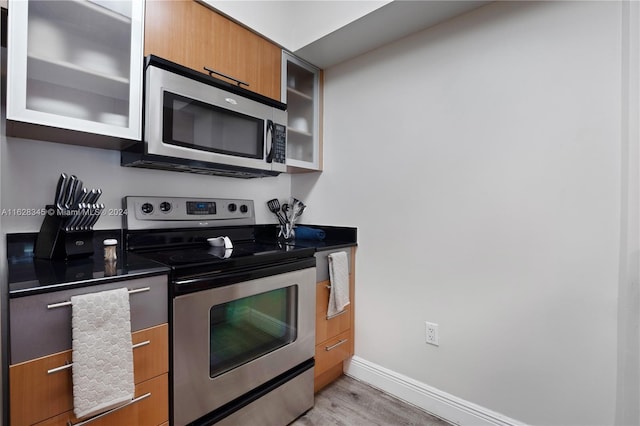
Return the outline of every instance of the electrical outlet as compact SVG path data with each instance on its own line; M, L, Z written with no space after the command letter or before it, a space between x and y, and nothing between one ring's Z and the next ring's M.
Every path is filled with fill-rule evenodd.
M429 322L425 322L426 328L426 343L431 344L437 346L439 346L439 335L438 324L433 323Z

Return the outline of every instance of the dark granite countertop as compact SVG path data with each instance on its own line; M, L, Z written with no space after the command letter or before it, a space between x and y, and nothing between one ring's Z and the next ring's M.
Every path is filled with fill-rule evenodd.
M68 260L56 260L38 259L33 256L34 244L37 233L7 234L8 289L10 298L18 297L59 290L107 283L113 281L119 281L169 273L169 268L161 264L134 254L122 251L121 230L113 231L94 231L94 252L92 256ZM116 263L105 263L104 259L102 241L109 238L114 238L118 240L118 250Z
M38 259L33 256L36 233L7 234L7 252L9 297L12 298L70 288L102 284L113 281L125 280L155 275L169 274L170 270L167 266L130 252L124 251L122 243L122 230L94 231L94 252L92 256L69 260L56 260ZM349 247L357 245L357 228L314 225L300 225L324 231L325 238L321 240L313 239L297 239L286 243L298 247L311 248L320 251ZM102 241L110 238L118 239L118 258L115 264L104 263ZM264 241L277 241L278 225L254 225L255 238Z
M330 250L355 246L357 245L357 228L349 227L341 227L321 225L313 225L301 224L296 227L306 227L324 231L325 236L323 240L313 239L297 239L287 242L288 245L292 245L300 247L314 248L318 251ZM257 239L261 239L266 241L277 239L278 229L278 225L255 225L255 235Z

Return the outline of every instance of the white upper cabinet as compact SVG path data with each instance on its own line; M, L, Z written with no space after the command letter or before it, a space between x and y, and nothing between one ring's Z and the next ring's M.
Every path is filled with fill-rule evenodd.
M140 0L121 1L115 0L9 0L9 11L7 119L7 135L34 138L117 149L141 138L143 35L144 2Z
M320 132L320 96L321 92L320 83L320 70L283 50L282 83L282 99L287 105L288 120L287 131L287 164L289 172L317 171L322 169L322 142Z

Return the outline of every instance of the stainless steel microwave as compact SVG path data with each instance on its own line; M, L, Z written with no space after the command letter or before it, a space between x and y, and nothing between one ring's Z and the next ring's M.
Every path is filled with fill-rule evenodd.
M144 120L143 141L122 152L122 165L246 178L274 176L286 170L286 126L287 118L286 105L227 82L195 71L155 56L150 56L145 59L144 91Z

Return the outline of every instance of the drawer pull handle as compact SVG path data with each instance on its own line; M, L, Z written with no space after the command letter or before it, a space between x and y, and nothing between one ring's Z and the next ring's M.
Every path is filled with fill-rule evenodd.
M330 346L326 346L325 349L326 351L330 351L343 344L347 342L349 340L347 339L342 339L335 344Z
M61 302L47 305L47 309L52 309L60 307L69 306L71 306L71 301L67 301L65 302ZM149 287L143 287L145 288L141 288L130 290L129 291L129 295L133 294L149 291L152 289Z
M133 350L134 349L144 346L149 345L151 343L150 340L148 340L132 345Z
M68 369L72 368L73 364L74 363L67 363L65 365L51 369L47 371L47 374L51 374ZM135 349L144 346L148 345L151 343L148 339L147 341L144 341L137 344L132 345L132 348Z
M73 424L69 419L67 422L67 426L81 426L87 424L112 413L149 397L151 397L152 393L147 393L132 400L124 405L120 406L108 411L91 418L84 421Z
M51 369L47 371L47 374L51 374L68 369L72 367L73 363L69 363L62 366Z
M329 316L326 317L327 320L329 320L344 314L348 312L346 309L343 310L333 315Z

